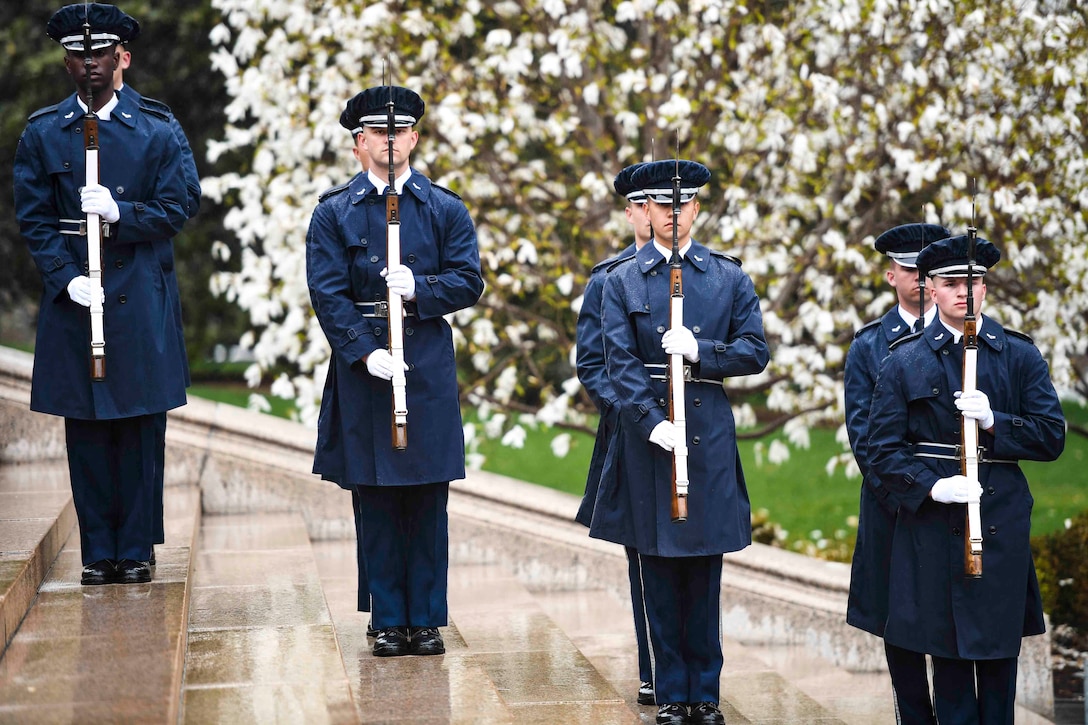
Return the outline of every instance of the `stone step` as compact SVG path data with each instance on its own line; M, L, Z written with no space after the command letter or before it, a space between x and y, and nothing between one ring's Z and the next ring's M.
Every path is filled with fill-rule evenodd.
M69 484L67 467L64 462L0 466L0 653L8 645L30 608L40 586L74 528L76 518Z
M604 725L637 723L635 712L541 608L509 568L499 565L451 562L449 573L450 625L442 629L447 651L443 657L374 658L365 631L369 615L357 611L355 543L351 540L314 542L323 583L361 723L592 723Z
M0 722L114 722L121 721L176 722L188 610L188 585L192 544L200 514L200 491L193 486L170 486L165 491L166 543L156 550L158 562L152 583L87 587L79 585L82 568L78 531L73 531L39 589L36 597L0 661Z
M295 512L204 516L194 570L180 722L198 724L213 722L246 723L269 722L356 723L354 704L304 520Z

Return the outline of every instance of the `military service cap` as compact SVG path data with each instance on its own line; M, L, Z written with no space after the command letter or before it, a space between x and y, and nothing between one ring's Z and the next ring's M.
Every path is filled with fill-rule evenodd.
M138 22L115 6L102 3L70 4L57 11L48 21L46 31L49 37L58 42L67 50L84 51L84 23L89 24L91 31L91 50L97 50L119 43L127 43L136 39L141 31Z
M614 180L614 185L615 191L629 201L636 203L640 203L645 202L646 196L642 189L634 185L632 178L635 171L645 164L637 163L626 167L617 174Z
M917 257L917 266L920 272L931 277L967 277L968 261L968 236L960 235L930 243ZM977 237L972 274L981 276L1001 259L1001 253L991 242Z
M632 174L632 183L641 190L651 200L660 204L672 203L674 177L678 175L680 179L680 202L685 203L695 198L699 189L708 182L712 173L705 166L697 162L685 160L669 160L644 163Z
M425 104L421 97L413 91L403 87L387 85L369 88L359 93L348 101L339 123L354 134L360 132L364 126L386 127L388 116L388 104L391 99L394 105L394 123L397 128L414 126L424 116Z
M910 223L897 226L882 233L875 241L876 250L886 255L902 266L912 268L916 267L916 259L920 251L928 245L951 236L951 231L943 226L924 223Z

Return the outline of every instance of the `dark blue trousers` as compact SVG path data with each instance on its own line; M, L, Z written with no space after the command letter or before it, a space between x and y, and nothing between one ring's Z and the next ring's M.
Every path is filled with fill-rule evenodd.
M360 509L360 497L357 488L352 488L352 495L357 545L356 549L357 557L358 584L357 603L357 611L370 612L372 607L371 602L371 595L365 555L363 548L363 540Z
M153 543L161 544L165 542L163 504L164 484L165 438L167 423L167 412L147 416L153 419L156 428L155 469L155 484L153 492L154 499L152 505L154 531L153 532Z
M396 626L435 627L448 625L447 590L448 556L448 482L403 486L357 486L357 530L361 528L366 576L370 589L373 627L379 629Z
M631 598L634 617L634 628L636 639L640 682L653 682L653 669L650 655L646 616L643 600L643 590L637 550L632 547L625 547L628 562Z
M935 725L936 721L930 691L925 654L908 650L885 643L886 655L894 693L898 722L904 725Z
M65 419L65 431L73 499L80 528L82 561L85 565L102 559L147 561L150 555L154 530L154 504L156 429L153 414L135 417L109 420L93 420Z
M933 680L935 712L938 722L962 725L1013 725L1016 688L1017 659L977 660L952 659L933 656Z
M723 663L720 628L720 583L722 564L722 555L672 558L639 554L639 559L653 665L655 696L658 704L706 702L719 703L719 681Z

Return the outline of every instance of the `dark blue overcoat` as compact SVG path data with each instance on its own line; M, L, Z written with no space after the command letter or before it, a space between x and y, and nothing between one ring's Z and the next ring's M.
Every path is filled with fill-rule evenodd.
M71 301L65 289L73 277L87 272L86 236L60 234L59 219L84 219L78 189L86 184L82 110L73 96L32 116L19 142L14 169L15 205L20 227L43 281L36 341L31 406L35 411L82 419L110 419L162 412L185 404L186 352L167 281L173 259L171 239L186 221L186 194L180 147L165 117L152 109L141 108L133 98L121 93L109 121L99 121L100 179L118 203L120 218L103 241L104 335L106 346L106 380L90 382L89 310Z
M192 150L184 131L169 107L164 103L155 99L144 97L126 83L119 92L124 95L129 95L140 105L165 115L170 128L178 142L181 149L181 163L186 189L186 216L191 219L198 212L202 195L199 176ZM167 288L171 296L171 303L177 323L177 332L184 344L182 322L183 318L172 243L169 239L153 242L166 275ZM184 369L186 384L190 383L190 372L186 359Z
M862 475L857 536L852 562L847 615L847 623L879 636L883 634L888 608L888 567L898 502L887 487L882 486L869 465L867 454L870 406L880 364L888 354L889 344L911 331L895 307L878 320L869 323L857 332L847 354L844 372L846 426L852 451Z
M576 521L586 526L591 524L593 507L600 485L600 478L603 472L606 455L619 418L619 409L616 405L616 394L608 378L604 358L601 315L602 311L604 274L606 269L620 259L632 255L637 249L632 243L618 255L599 263L592 268L584 293L577 321L576 348L576 364L579 380L593 401L600 415L583 498L576 516Z
M964 505L935 503L928 495L936 479L960 473L959 461L914 456L914 443L960 444L961 421L952 394L962 387L962 349L938 318L921 333L894 347L880 369L872 403L869 446L870 465L900 503L892 547L888 616L884 641L903 648L949 658L992 659L1017 657L1022 636L1044 632L1040 595L1029 545L1032 498L1027 481L1016 460L1050 461L1060 456L1065 440L1065 420L1045 362L1031 341L987 318L980 319L977 388L987 394L996 420L992 434L980 430L980 443L989 459L1013 462L980 464L983 575L978 580L964 577Z
M653 244L647 244L632 257L613 266L606 276L602 317L607 371L621 409L620 432L610 449L593 513L589 535L636 548L640 554L670 557L711 555L740 550L751 543L750 503L739 458L732 408L721 382L730 377L762 372L769 359L758 299L753 284L735 260L692 241L683 263L684 321L699 343L700 361L692 367L692 376L713 382L689 383L685 390L689 455L689 520L681 525L671 522L672 455L647 440L652 429L667 417L667 382L652 379L646 363L667 364L660 340L669 323L669 265Z
M476 304L483 290L475 229L461 198L413 170L398 203L401 222L401 262L414 270L416 299L408 305L416 314L405 319L404 347L407 370L408 443L406 452L393 452L391 437L392 383L370 376L362 359L371 352L387 346L388 325L386 319L364 317L354 303L382 301L387 298L386 280L378 275L386 265L386 202L364 173L325 193L313 213L307 237L307 275L312 305L332 350L320 411L314 472L345 487L361 485L416 485L464 478L464 439L460 413L452 330L443 316Z

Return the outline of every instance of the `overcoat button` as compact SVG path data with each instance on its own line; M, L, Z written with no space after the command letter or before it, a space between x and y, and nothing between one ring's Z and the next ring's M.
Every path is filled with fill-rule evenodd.
M125 190L123 186L118 186L117 188L116 186L116 191L117 195L123 195Z
M121 269L124 267L124 263L122 259L117 259L115 262L115 266L117 269Z
M995 526L990 526L989 528L989 532L992 536L993 535L997 533L997 527Z
M360 245L364 247L368 246L368 242L367 238L363 237L364 238L360 238Z
M370 262L372 263L376 263L379 261L379 257L376 255L372 256L371 255Z
M377 328L374 328L374 335L377 337L382 335L383 333L383 328L379 327L375 327Z
M958 537L961 533L960 529L957 527L958 528L953 528L952 531L953 535Z
M997 492L996 491L994 487L990 486L989 488L988 486L987 492L988 494L993 495Z
M664 333L666 329L663 325L659 325L657 328L657 332L660 333Z
M650 308L650 306L647 302L646 304L645 302L644 307L645 310L649 310Z
M658 405L661 407L665 407L667 402L665 398L660 398L658 401Z
M693 401L694 406L697 407L701 406L701 399L696 397Z
M694 326L692 329L692 333L696 334L701 332L701 327L699 326Z
M71 165L70 162L64 162L63 165L64 168L70 168Z
M948 349L942 349L942 354L946 356L950 354L949 353Z
M128 301L126 295L123 294L118 297L118 300L120 304L124 304Z
M416 258L414 254L409 254L406 260L410 263L414 263L416 260Z
M409 328L405 328L405 334L408 336L412 336L414 333L414 328L408 327Z
M657 271L656 270L652 270L650 273L650 276L655 276L657 275Z
M931 392L935 396L940 394L940 389L938 388L933 388Z
M692 444L695 445L699 445L700 441L700 437L698 436L693 436L692 440Z

